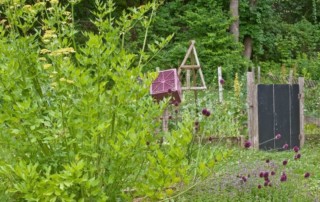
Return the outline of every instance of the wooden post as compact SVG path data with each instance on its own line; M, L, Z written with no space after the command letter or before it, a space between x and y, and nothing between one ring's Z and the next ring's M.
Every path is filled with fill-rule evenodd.
M190 69L186 70L186 85L187 89L190 89L190 70L188 70Z
M258 128L258 117L257 98L257 89L254 80L254 72L247 72L247 95L248 115L248 126L249 140L251 141L253 148L258 149L259 149L259 145Z
M300 103L299 101L300 107L300 133L299 137L300 141L300 147L303 147L305 142L304 125L304 79L303 77L299 77L298 81L299 85L299 97Z
M261 73L260 66L258 66L258 73L257 77L258 83L259 85L261 81L260 82L261 74L260 76Z
M222 71L221 67L218 67L218 78L219 92L219 102L223 103L221 102L223 102L223 87L220 81L223 79L222 75Z
M163 114L162 119L162 128L164 132L167 132L168 130L168 125L169 113L167 108L166 108Z
M292 85L293 81L293 70L291 69L289 74L288 83L288 84Z
M253 65L252 68L251 73L252 71L254 78L253 76L254 83L256 79L255 68Z
M195 101L196 115L197 117L198 111L198 92L196 89L194 92ZM193 84L194 82L193 86L196 86L197 71L195 68L193 78Z

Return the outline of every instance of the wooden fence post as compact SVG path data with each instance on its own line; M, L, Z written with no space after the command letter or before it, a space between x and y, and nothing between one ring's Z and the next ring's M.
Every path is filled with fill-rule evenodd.
M165 133L166 132L168 131L168 127L169 113L167 108L166 108L163 113L162 120L162 129Z
M292 85L293 81L293 70L291 69L289 74L288 83L288 84Z
M257 89L256 85L254 81L254 72L247 72L247 95L248 115L248 128L249 138L252 144L253 148L258 149L259 149L259 145L258 128L258 117L257 98Z
M218 78L219 92L219 102L222 103L223 101L223 87L221 82L223 78L222 75L222 71L221 67L218 67Z
M260 84L261 80L260 81L261 77L261 70L259 65L258 68L258 73L257 78L258 82L256 83Z
M299 85L299 97L300 113L300 133L299 137L300 141L300 147L303 147L305 142L304 125L304 93L304 79L303 77L299 77L298 81Z

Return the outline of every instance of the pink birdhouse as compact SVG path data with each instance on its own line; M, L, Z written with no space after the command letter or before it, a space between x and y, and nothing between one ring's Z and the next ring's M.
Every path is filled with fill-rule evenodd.
M160 71L158 76L153 82L150 88L150 93L154 99L155 98L158 102L160 101L165 97L171 97L171 101L173 104L177 104L181 103L181 85L176 69L170 69L168 70Z

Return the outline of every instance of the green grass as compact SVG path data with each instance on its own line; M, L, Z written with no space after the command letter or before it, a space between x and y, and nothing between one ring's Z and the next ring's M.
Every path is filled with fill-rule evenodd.
M251 149L248 150L239 148L234 148L232 157L228 159L224 162L217 165L212 172L211 176L198 184L189 191L179 197L176 201L197 201L201 202L220 201L277 201L295 201L299 202L316 201L320 201L320 135L314 136L307 138L305 147L300 151L302 159L294 160L295 153L291 150L282 152L272 151L255 151ZM259 177L260 171L270 171L275 169L276 175L270 177L272 186L264 187L263 183L264 179ZM280 182L280 175L284 170L289 178L286 182ZM250 175L245 183L241 180L241 176L247 176ZM307 171L312 175L305 180L304 175ZM288 160L288 166L282 166L283 160ZM262 188L258 189L258 184L262 184ZM266 163L266 159L270 160L269 164Z

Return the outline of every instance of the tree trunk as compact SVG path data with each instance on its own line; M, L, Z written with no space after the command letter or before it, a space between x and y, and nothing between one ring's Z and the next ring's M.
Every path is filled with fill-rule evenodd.
M230 29L230 31L233 35L236 42L240 41L239 40L239 0L230 0L230 9L231 15L235 21L231 24Z
M244 43L244 54L243 52L244 57L245 57L250 60L252 58L253 40L251 36L249 35L245 35L243 43ZM250 0L249 2L250 10L256 8L257 0Z
M248 59L250 60L252 55L252 49L253 41L251 37L252 36L246 35L244 39L244 56Z

